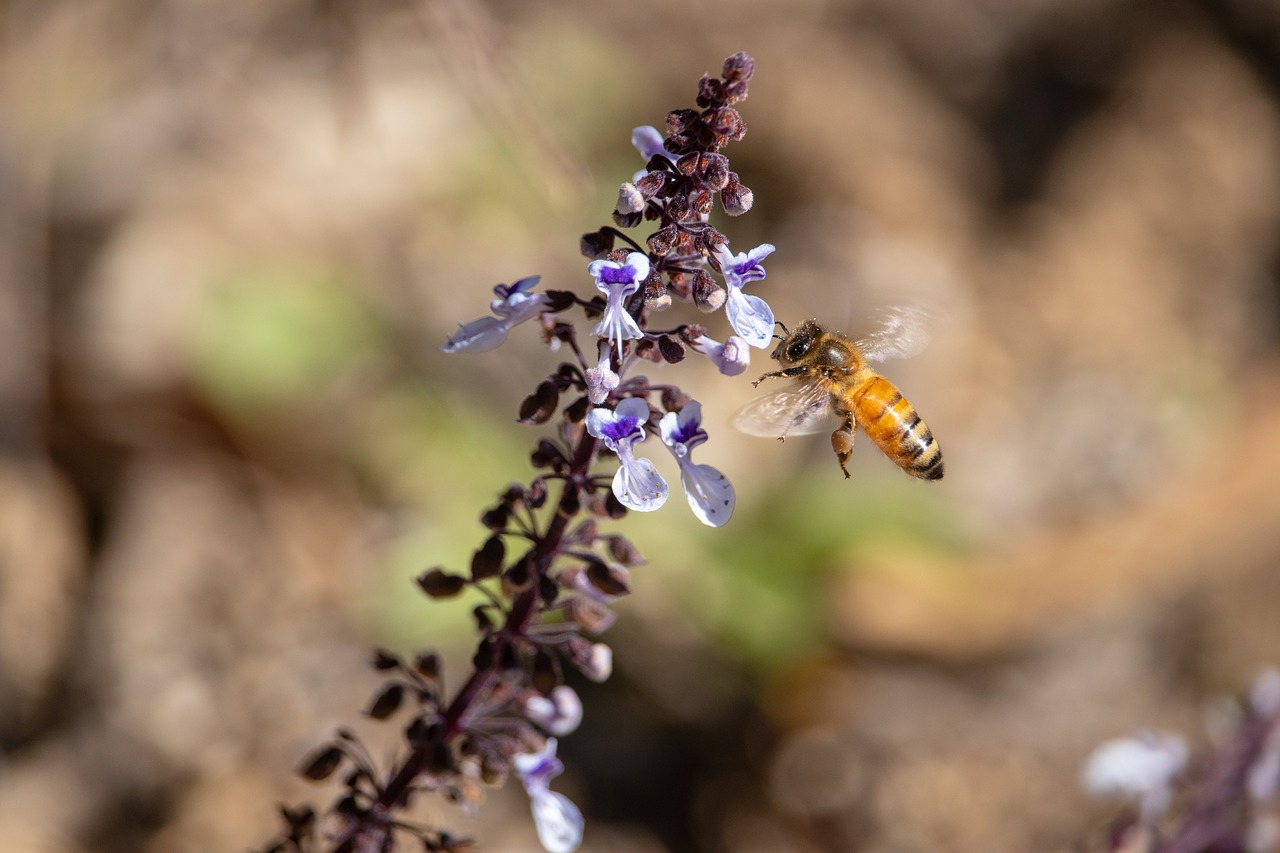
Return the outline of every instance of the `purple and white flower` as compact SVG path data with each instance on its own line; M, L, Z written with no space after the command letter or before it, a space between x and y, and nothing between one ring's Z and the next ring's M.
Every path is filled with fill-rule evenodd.
M630 397L621 401L614 410L600 407L592 409L586 417L585 425L591 435L604 441L605 445L617 454L621 464L612 482L613 493L623 505L635 510L645 512L657 510L664 504L668 496L668 486L649 459L634 456L633 445L645 438L645 425L649 417L649 407L647 401L641 398Z
M741 289L748 283L766 278L766 273L761 263L763 259L775 251L775 245L764 243L745 253L731 254L726 245L718 247L716 257L727 285L726 313L732 326L740 337L755 348L766 348L772 339L775 326L774 314L768 304L758 297L744 294Z
M649 257L641 252L631 252L622 263L605 260L598 260L588 264L588 271L596 280L597 288L607 295L607 303L603 317L593 330L592 334L613 342L619 359L622 358L623 340L643 338L644 334L625 308L626 298L638 290L651 271Z
M742 374L750 364L750 348L746 341L736 335L732 335L722 344L705 335L703 335L689 343L692 348L708 357L724 376L734 376Z
M529 292L540 280L540 276L529 276L510 285L500 284L493 289L496 298L489 303L494 316L480 318L461 326L440 349L447 353L488 351L500 346L505 340L510 329L516 325L539 315L548 301L546 295Z
M735 503L735 491L726 476L713 466L693 464L690 451L707 440L707 433L701 427L701 405L692 400L678 412L669 412L662 417L659 426L662 439L675 457L680 468L682 485L692 511L701 522L712 527L722 526L731 517Z
M564 795L549 790L550 780L564 772L563 764L556 756L557 742L555 738L549 738L544 749L537 753L517 755L514 760L514 768L530 797L532 814L541 844L548 853L571 853L581 844L584 826L584 819L579 809Z

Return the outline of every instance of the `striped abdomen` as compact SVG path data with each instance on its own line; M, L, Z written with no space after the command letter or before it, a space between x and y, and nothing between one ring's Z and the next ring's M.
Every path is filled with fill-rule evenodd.
M932 480L941 479L944 472L941 450L931 431L913 407L892 383L873 372L866 380L855 385L843 402L850 407L855 421L886 455L905 471L915 477Z

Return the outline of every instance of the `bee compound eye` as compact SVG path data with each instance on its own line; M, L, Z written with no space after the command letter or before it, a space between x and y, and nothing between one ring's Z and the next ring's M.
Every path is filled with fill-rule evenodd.
M810 342L806 340L795 341L788 349L787 354L789 359L794 360L798 359L805 355L810 350Z

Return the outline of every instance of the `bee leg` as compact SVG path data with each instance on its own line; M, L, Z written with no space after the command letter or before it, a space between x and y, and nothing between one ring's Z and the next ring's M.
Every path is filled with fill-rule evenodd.
M842 471L847 480L851 476L847 468L847 463L851 456L854 440L854 424L851 415L846 415L843 425L832 433L831 438L832 447L838 459Z
M798 366L782 370L769 372L763 375L752 383L753 387L756 387L767 379L781 377L793 377L800 376L808 372L809 368L802 366Z

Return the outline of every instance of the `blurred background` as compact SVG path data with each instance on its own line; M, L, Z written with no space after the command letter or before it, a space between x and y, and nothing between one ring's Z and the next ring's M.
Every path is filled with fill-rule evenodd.
M648 558L611 633L617 672L607 685L581 685L587 721L560 746L569 771L555 783L587 813L586 851L1090 850L1120 806L1087 800L1077 784L1080 761L1100 741L1148 725L1179 729L1203 745L1206 710L1280 656L1280 373L1277 242L1280 213L1280 11L1260 0L828 0L618 4L445 0L11 0L0 8L0 850L47 851L245 851L277 832L277 802L328 802L334 790L297 780L293 768L339 724L353 725L383 755L400 728L359 718L380 681L367 665L370 648L442 648L461 661L471 640L465 605L430 605L410 583L428 565L463 566L484 537L478 514L507 483L529 479L528 452L543 433L514 423L518 400L559 362L524 325L495 353L445 356L437 348L458 322L484 315L492 284L540 273L548 286L592 293L577 238L607 221L619 184L641 166L629 132L691 102L698 78L741 49L757 59L743 140L726 151L757 201L749 215L720 223L739 251L772 241L768 280L751 286L787 323L813 316L854 329L868 305L925 300L944 318L924 355L884 368L925 416L947 454L945 481L911 482L861 438L846 482L822 436L777 443L736 435L727 425L755 374L726 380L696 361L650 371L702 399L712 440L698 453L736 483L737 515L719 531L698 525L681 500L620 526ZM494 792L477 820L424 801L421 817L479 837L487 850L538 850L522 791Z

